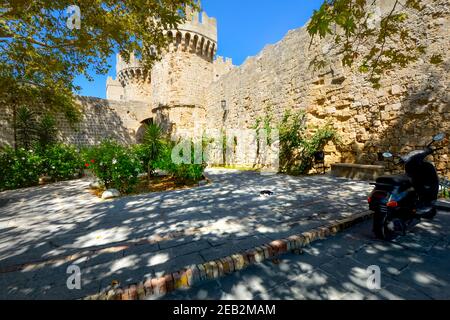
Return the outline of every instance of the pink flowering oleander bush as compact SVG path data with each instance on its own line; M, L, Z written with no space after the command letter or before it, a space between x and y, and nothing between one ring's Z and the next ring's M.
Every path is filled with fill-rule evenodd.
M121 145L116 142L108 140L105 140L97 146L90 148L84 152L85 169L91 170L93 174L97 177L102 185L107 189L114 188L123 193L131 193L139 181L139 175L144 171L140 159L132 149Z
M39 184L39 179L41 175L42 171L43 158L38 154L32 150L27 150L23 148L14 149L7 146L3 151L0 152L0 191L35 186Z

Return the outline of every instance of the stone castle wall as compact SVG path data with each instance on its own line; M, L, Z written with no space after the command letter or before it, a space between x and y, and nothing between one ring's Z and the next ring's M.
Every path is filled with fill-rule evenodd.
M63 116L58 119L60 131L60 140L64 142L74 144L79 146L94 145L105 139L113 139L125 144L130 144L135 143L143 121L153 116L149 105L141 102L124 102L107 100L89 97L81 97L78 99L81 106L83 117L82 121L73 127L67 123Z
M12 145L13 143L14 137L13 128L11 124L12 122L13 117L13 113L11 109L7 108L3 108L1 113L0 111L0 148L5 145Z
M83 117L81 121L73 126L69 124L63 115L57 116L57 120L59 132L58 139L61 142L73 144L80 147L90 145L95 145L105 139L113 139L124 144L130 144L135 143L144 120L153 116L149 105L141 102L124 102L107 100L89 97L79 97L78 99ZM12 117L12 110L7 110L0 117L0 145L13 145L13 131L11 123Z
M381 89L376 90L366 81L360 73L343 67L338 57L331 61L328 67L324 70L314 72L310 66L311 59L318 51L332 57L334 52L330 52L327 39L309 49L310 38L305 28L290 31L283 40L274 45L268 46L257 56L249 58L242 66L231 71L209 87L206 92L207 124L213 128L251 128L255 123L256 118L264 115L268 106L279 120L286 110L305 110L308 115L308 124L312 127L325 124L329 121L336 129L342 141L339 145L330 144L326 148L326 160L328 164L338 162L373 164L378 163L378 153L388 150L395 152L406 152L424 145L435 133L446 132L450 137L449 73L450 69L448 32L450 28L449 19L449 3L444 0L438 0L427 6L422 17L413 20L415 32L425 32L429 42L426 57L407 67L384 76ZM447 145L435 158L437 167L442 174L450 175L449 146ZM437 66L428 62L433 54L440 54L445 61ZM221 100L227 100L227 110L226 114L221 106Z

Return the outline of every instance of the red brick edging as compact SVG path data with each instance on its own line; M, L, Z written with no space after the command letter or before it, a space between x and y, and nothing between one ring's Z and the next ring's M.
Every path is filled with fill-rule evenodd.
M86 297L85 300L143 300L152 296L161 296L179 289L187 289L203 281L216 279L221 277L244 269L254 264L273 258L291 251L301 249L315 241L325 239L351 227L372 217L372 213L366 212L355 215L351 217L338 220L326 225L311 230L298 235L291 236L285 239L277 240L267 244L260 246L220 259L189 267L174 273L169 274L159 278L151 279L147 279L138 284L133 284L124 288L118 287L109 287L98 294Z

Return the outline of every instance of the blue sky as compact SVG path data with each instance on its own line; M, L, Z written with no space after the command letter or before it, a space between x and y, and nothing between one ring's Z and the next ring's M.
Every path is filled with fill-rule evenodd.
M241 65L247 57L258 54L266 45L275 43L282 39L290 29L298 28L304 25L312 15L313 10L318 8L324 0L203 0L202 5L207 14L218 19L218 55L232 58L235 65ZM115 76L115 57L111 57L108 62L112 67L107 75L93 75L94 81L90 82L82 77L77 78L76 84L82 87L81 95L105 98L106 94L105 84L107 76Z

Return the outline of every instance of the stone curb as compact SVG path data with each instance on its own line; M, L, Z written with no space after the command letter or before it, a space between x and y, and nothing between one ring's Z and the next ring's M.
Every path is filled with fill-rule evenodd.
M226 275L243 270L250 266L282 255L292 251L299 250L318 240L323 240L349 228L372 217L372 212L365 212L346 218L334 221L330 223L303 233L298 235L294 235L284 239L273 241L267 244L263 245L216 260L196 265L189 266L177 272L172 273L159 278L147 279L137 284L132 284L125 287L109 287L98 294L86 297L84 300L142 300L152 297L160 297L179 289L188 289L204 281L217 279Z

